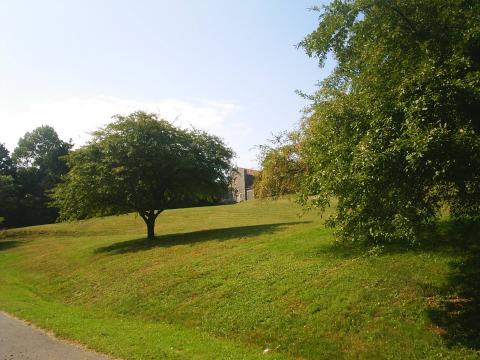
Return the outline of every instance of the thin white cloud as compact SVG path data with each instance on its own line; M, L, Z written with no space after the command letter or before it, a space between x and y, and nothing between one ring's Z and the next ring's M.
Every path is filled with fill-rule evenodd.
M50 125L54 127L61 138L67 140L71 138L76 145L81 145L87 141L91 132L111 121L111 116L117 114L127 114L137 110L158 113L164 118L181 127L193 127L209 131L223 137L228 141L240 129L242 134L246 135L251 131L246 124L228 118L241 108L235 104L227 102L203 101L192 102L175 99L161 99L157 101L142 101L103 96L93 97L72 97L60 99L52 99L34 103L24 104L0 104L0 142L5 142L8 148L12 151L21 136L39 126L44 125Z

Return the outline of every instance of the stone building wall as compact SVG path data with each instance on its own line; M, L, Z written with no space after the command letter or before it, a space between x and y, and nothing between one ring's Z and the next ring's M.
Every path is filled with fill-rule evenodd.
M236 168L232 178L232 200L236 202L240 202L254 199L254 192L253 187L256 174L258 174L258 171L250 169L240 168Z
M245 175L245 169L241 168L238 168L234 170L235 172L233 176L233 181L232 185L233 189L233 197L234 201L238 202L245 201L246 199Z

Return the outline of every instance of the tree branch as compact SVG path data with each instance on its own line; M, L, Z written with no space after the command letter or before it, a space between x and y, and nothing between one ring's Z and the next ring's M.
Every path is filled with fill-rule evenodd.
M141 211L139 211L137 210L139 214L146 223L147 221L147 216Z

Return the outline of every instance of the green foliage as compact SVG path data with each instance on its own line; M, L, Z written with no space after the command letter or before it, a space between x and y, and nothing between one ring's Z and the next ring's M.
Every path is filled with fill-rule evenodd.
M15 165L14 176L18 206L15 214L6 220L13 226L21 226L54 222L58 215L57 210L49 206L49 193L59 181L62 175L66 173L67 169L66 163L63 157L68 154L73 144L62 141L51 126L41 126L25 134L19 141L12 155L12 159Z
M299 189L302 175L305 171L304 164L299 156L299 136L295 131L290 133L282 133L270 141L270 145L264 145L260 146L260 154L259 158L261 166L261 170L255 180L254 189L255 187L255 196L259 198L276 198L283 195L296 193Z
M17 209L17 199L15 185L13 176L0 175L0 217L3 221L0 221L0 226L4 223L6 219L10 219L14 216Z
M437 217L442 207L447 205L454 218L477 217L480 213L480 84L480 2L463 0L404 1L336 0L321 10L319 27L300 44L310 56L318 56L321 66L330 54L336 59L337 65L331 76L322 82L303 126L302 156L309 170L301 198L302 203L325 209L333 198L339 199L336 215L330 218L330 225L337 226L343 239L380 242L400 239L415 241L420 231Z
M11 158L8 150L3 143L0 143L0 175L9 176L13 176L15 172L15 169L14 164Z
M46 190L50 189L58 182L60 178L67 170L66 162L61 157L67 155L73 144L62 141L52 126L42 126L35 129L31 132L27 132L19 141L17 146L13 152L12 157L19 169L38 169L38 174L41 178L39 182L41 187Z
M232 151L218 138L196 130L183 130L173 126L165 120L158 119L156 115L143 112L136 112L126 116L116 116L116 121L93 133L93 139L85 146L73 152L68 158L70 169L64 180L53 192L54 204L60 208L60 220L70 220L135 211L146 221L149 239L154 237L153 229L156 218L163 210L201 200L216 200L225 192L229 182L227 175L231 167Z
M17 208L17 201L15 181L14 177L15 171L14 163L10 157L8 149L0 142L0 227L3 226L8 225L11 220L15 217Z

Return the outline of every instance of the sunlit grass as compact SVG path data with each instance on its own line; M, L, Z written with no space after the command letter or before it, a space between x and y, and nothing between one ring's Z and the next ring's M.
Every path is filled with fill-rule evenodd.
M241 204L167 211L158 218L156 242L145 240L145 227L142 220L132 215L96 219L69 224L60 224L5 231L0 241L0 308L52 330L61 336L80 341L95 349L129 359L212 359L297 358L302 359L363 358L479 358L478 327L461 321L461 313L472 310L471 305L478 306L476 294L468 295L452 282L458 264L477 253L469 246L456 247L442 237L441 245L410 249L394 246L370 249L334 245L332 232L323 227L322 218L313 213L299 217L300 209L286 199L274 202L253 201ZM464 302L463 307L448 310L455 295ZM457 324L448 311L460 312ZM467 281L478 279L478 272L471 272Z

